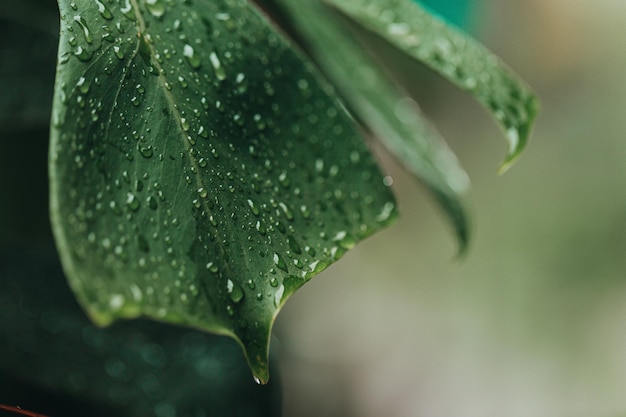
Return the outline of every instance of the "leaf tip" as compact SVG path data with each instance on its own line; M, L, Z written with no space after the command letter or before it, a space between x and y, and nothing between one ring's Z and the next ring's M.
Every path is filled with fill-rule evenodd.
M497 171L498 175L503 175L515 164L521 155L525 148L534 126L536 117L539 111L540 105L538 100L533 93L526 102L525 110L527 116L524 122L518 126L513 126L508 128L505 133L509 144L509 150L504 160L499 166Z

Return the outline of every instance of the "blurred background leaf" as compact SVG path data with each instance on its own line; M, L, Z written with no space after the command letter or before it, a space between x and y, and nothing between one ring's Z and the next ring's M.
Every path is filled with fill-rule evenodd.
M217 415L259 417L282 415L279 375L268 386L259 386L253 380L237 343L230 339L180 327L142 320L124 322L105 329L94 326L86 317L67 285L56 255L21 251L0 254L0 347L0 403L16 405L50 415L65 416L115 416L139 417L204 416Z

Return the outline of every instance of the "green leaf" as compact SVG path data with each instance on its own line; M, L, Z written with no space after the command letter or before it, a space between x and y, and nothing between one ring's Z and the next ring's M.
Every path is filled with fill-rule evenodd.
M50 167L52 224L66 275L78 298L96 322L105 325L118 318L145 316L232 336L241 343L255 377L262 383L268 380L268 346L272 323L288 296L362 239L390 223L395 217L395 203L355 126L315 71L243 0L175 0L59 1L62 23L51 132Z
M441 20L427 12L416 3L410 0L321 0L337 9L358 24L384 38L390 43L418 61L424 63L473 96L489 110L503 129L509 142L509 150L499 169L501 173L505 172L517 159L525 146L538 110L538 101L533 93L524 82L483 46L457 29L446 24Z
M365 125L403 162L407 169L419 178L431 191L452 223L458 237L461 254L466 247L469 237L467 210L464 198L469 186L468 177L440 135L425 118L416 103L397 87L372 56L366 52L345 25L319 1L274 0L293 23L295 29L305 40L306 45L320 66L338 88L348 106Z

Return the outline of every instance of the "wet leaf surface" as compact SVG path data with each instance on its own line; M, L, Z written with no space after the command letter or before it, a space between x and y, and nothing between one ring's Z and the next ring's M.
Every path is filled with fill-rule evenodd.
M463 33L422 9L417 3L409 0L320 0L335 8L358 24L382 37L390 43L418 61L425 64L473 96L493 114L499 125L503 128L509 143L509 151L500 167L500 172L506 171L516 160L525 146L531 131L538 108L538 102L534 94L523 81L482 45Z
M117 318L145 316L232 336L241 343L254 374L260 382L268 381L268 346L272 323L287 297L362 239L390 223L395 217L395 203L358 131L319 76L244 0L175 0L60 1L61 33L52 120L50 156L51 212L54 232L66 275L79 300L98 324L108 324Z

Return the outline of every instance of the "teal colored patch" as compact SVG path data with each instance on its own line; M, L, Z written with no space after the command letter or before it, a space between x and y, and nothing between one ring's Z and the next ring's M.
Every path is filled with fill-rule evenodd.
M451 23L461 28L468 29L470 28L472 24L473 10L476 6L478 2L474 0L414 0L417 2L440 15L441 16Z

